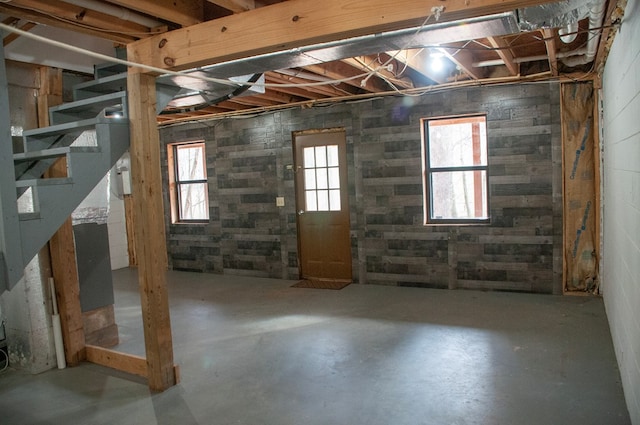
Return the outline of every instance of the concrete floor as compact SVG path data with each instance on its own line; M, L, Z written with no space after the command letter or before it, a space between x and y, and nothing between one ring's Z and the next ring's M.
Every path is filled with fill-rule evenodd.
M595 298L351 285L340 291L290 288L292 281L174 272L168 273L175 358L181 369L181 384L162 393L151 393L142 381L92 363L33 376L10 370L0 375L0 424L137 424L183 425L208 424L348 424L387 425L538 424L630 424L602 301ZM116 319L120 326L121 351L142 355L144 351L135 271L126 269L114 272L116 291Z

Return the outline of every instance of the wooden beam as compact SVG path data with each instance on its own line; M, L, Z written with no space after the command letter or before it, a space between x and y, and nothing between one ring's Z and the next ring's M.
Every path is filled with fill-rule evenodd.
M382 80L387 81L401 89L412 88L414 87L412 82L407 78L397 78L394 73L386 68L381 68L380 62L373 56L359 56L357 57L344 59L341 61L359 70L359 73L375 71L376 73ZM396 61L392 60L389 64L397 70L398 66Z
M468 50L463 50L462 48L452 47L441 47L440 49L448 59L455 63L458 68L463 72L473 79L482 79L484 76L484 70L480 68L473 68L473 54Z
M2 23L6 25L13 26L17 24L20 20L19 18L12 17L8 17L3 20Z
M327 63L305 66L303 69L332 80L351 78L343 83L371 92L380 92L389 90L390 88L387 84L381 81L378 77L374 75L369 78L365 76L361 76L357 78L352 78L366 73L359 70L341 61L336 61Z
M279 92L284 93L301 98L308 99L315 99L325 97L327 96L323 94L318 94L302 88L296 87L285 87L281 88L273 88ZM265 82L272 84L284 84L287 82L279 78L274 75L275 74L270 72L265 74Z
M601 74L602 72L601 68L603 67L613 42L613 37L609 37L612 31L617 31L617 27L614 25L616 21L622 19L624 12L624 7L621 2L612 0L608 2L608 6L603 20L601 37L594 62L594 68L595 72Z
M251 96L255 98L260 98L270 100L279 103L291 103L303 100L299 97L294 97L278 90L277 91L271 88L266 89L264 94L258 94Z
M383 31L396 30L421 26L433 7L446 6L439 18L439 22L470 18L495 13L510 11L523 7L551 2L553 0L448 0L444 3L439 0L352 0L348 2L341 0L292 0L205 22L186 28L151 37L131 44L129 48L131 60L164 69L181 70L290 49L316 43L329 42L351 37L368 35Z
M255 0L206 0L212 3L236 13L248 11L256 8Z
M13 33L9 34L3 38L3 46L7 47L6 46L20 37L20 35L16 33ZM20 30L25 31L29 31L36 26L36 24L29 22L27 22L19 28Z
M139 38L129 35L102 31L55 19L45 14L30 10L18 8L7 3L0 2L0 13L15 16L35 23L69 30L77 33L89 35L100 38L105 39L124 44L129 43Z
M52 273L54 278L55 294L59 309L66 362L70 367L76 365L85 358L85 338L79 292L79 280L77 268L75 244L71 220L70 216L49 241ZM39 72L40 80L40 87L38 91L37 102L39 127L45 127L49 125L48 108L62 103L62 70L48 67L41 67ZM67 177L67 168L66 159L62 158L51 166L46 177Z
M429 53L428 49L408 49L400 52L394 51L386 52L390 55L395 57L400 62L406 65L411 69L420 74L439 84L442 84L446 82L446 76L432 71L428 65L429 61Z
M159 135L156 120L156 88L154 75L129 72L127 83L130 118L132 191L134 203L134 234L137 253L139 285L147 362L149 388L155 391L162 391L176 384L176 378L173 367L173 348L166 278L167 264L167 255L162 188Z
M512 76L519 75L519 64L515 63L514 56L507 42L501 37L487 37L490 44L503 61Z
M109 0L109 2L170 22L176 23L182 26L190 26L202 22L204 18L203 0Z
M68 22L76 24L79 26L92 27L97 30L103 30L107 32L113 32L133 35L137 38L141 38L150 34L148 27L86 8L59 1L53 2L46 0L11 0L11 5L30 10L34 10L45 14L51 16L62 18Z
M310 80L304 71L288 70L276 70L278 71L268 72L265 75L275 79L277 83L288 84L307 84L311 82L317 82L318 80ZM327 97L348 95L355 94L358 90L351 86L341 83L339 84L330 84L304 87L304 89L312 93L316 93Z
M551 73L554 77L558 75L558 68L557 53L555 41L555 33L553 29L549 28L544 28L541 30L547 51L548 59Z
M146 378L148 378L147 362L144 357L118 352L110 349L88 344L86 347L87 360L90 362L128 373L134 375Z

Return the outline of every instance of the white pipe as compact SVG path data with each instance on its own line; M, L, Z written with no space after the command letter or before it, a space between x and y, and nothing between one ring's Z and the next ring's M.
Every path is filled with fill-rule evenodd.
M61 326L60 317L58 311L55 290L53 277L49 277L49 283L51 291L53 310L52 318L53 330L54 342L56 353L56 357L57 365L58 369L64 369L66 366L66 361L65 357Z
M595 4L591 6L589 14L589 31L586 52L584 55L576 56L563 60L564 64L570 67L573 67L586 64L592 62L596 56L600 38L602 24L605 12L605 0L599 0Z
M65 0L65 2L81 7L83 7L109 15L127 21L132 22L151 28L153 28L164 25L162 22L153 19L131 11L131 10L118 6L112 5L105 2L94 0Z
M504 61L501 59L496 59L494 60L488 60L475 62L471 65L474 67L483 67L504 65ZM576 56L585 55L587 51L586 47L581 49L577 49L573 51L567 52L557 52L556 55L557 58L567 58L572 56ZM513 59L515 63L521 63L545 60L549 59L547 55L536 55L538 56L521 57Z

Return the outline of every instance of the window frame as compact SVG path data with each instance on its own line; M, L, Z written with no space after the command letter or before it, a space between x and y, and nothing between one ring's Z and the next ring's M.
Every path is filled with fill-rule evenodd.
M478 114L447 116L430 117L421 119L423 186L424 218L424 225L487 225L491 223L490 193L489 174L489 155L487 123L487 114L478 113ZM473 123L474 121L479 122L484 121L485 125L486 149L486 164L482 165L458 166L436 167L431 165L429 137L429 123L435 121L459 121L467 120ZM433 195L433 175L446 172L462 172L464 171L484 171L484 184L486 188L486 199L485 197L487 217L475 218L439 218L433 217L433 208L434 204Z
M171 143L167 143L168 174L169 174L169 194L171 210L171 224L204 224L210 222L208 177L206 163L206 145L204 140L197 140L195 141L188 141ZM180 186L189 184L205 184L206 218L200 219L185 219L181 218L182 213L181 209L181 193ZM179 148L186 146L198 146L202 147L202 168L204 179L184 180L180 180L179 166L177 159L177 153Z

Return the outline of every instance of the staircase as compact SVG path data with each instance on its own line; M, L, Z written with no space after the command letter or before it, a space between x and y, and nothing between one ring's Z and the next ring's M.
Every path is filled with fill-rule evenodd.
M0 174L2 219L0 251L0 293L15 286L22 277L26 266L91 191L102 179L129 147L129 127L126 86L126 69L111 66L97 67L94 80L75 86L73 90L74 101L50 108L49 113L51 126L22 132L24 152L13 154L13 163L0 155L0 166L14 169L13 177L6 171ZM67 177L44 178L43 174L60 158L67 158ZM13 201L10 193L15 186Z

